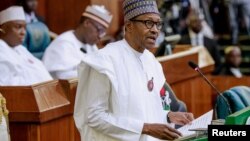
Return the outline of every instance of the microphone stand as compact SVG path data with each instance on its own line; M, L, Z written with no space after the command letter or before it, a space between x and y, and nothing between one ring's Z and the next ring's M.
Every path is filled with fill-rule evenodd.
M225 96L223 96L221 92L211 83L201 71L199 67L195 63L191 62L189 62L190 67L194 68L195 71L199 72L199 73L206 82L211 86L212 86L212 88L218 93L216 94L220 94L218 95L222 97L222 98L226 103L228 107L228 111L229 111L231 115L232 113L232 109L231 111L230 105L228 101Z

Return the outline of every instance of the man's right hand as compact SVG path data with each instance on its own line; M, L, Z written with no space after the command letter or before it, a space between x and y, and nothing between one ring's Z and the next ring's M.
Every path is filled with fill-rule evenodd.
M166 140L173 140L181 136L182 136L180 132L173 128L165 124L154 124L144 123L143 130L142 129L142 134L146 134L154 137L159 139Z

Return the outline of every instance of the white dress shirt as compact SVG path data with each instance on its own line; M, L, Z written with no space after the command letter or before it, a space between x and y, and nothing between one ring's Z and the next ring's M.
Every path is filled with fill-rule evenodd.
M235 68L231 67L230 70L235 77L240 78L242 77L242 74L239 68Z
M31 14L25 13L25 15L26 23L37 22L38 21L37 17L36 17L34 12L29 13Z
M202 32L200 32L197 34L195 33L191 30L189 30L189 34L191 41L191 45L195 47L196 46L204 46L204 36Z

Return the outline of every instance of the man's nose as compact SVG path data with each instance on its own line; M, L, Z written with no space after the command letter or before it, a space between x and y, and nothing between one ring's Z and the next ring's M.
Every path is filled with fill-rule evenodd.
M25 35L26 33L26 28L22 28L20 32L20 35Z
M150 30L151 32L156 34L159 33L159 29L158 29L156 24L154 24L152 28Z

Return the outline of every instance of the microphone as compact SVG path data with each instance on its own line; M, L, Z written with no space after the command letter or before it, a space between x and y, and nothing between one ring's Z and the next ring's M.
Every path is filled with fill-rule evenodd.
M224 97L226 96L223 96L221 92L213 85L201 71L198 65L191 61L188 62L188 63L191 68L192 68L199 73L206 82L216 91L218 95L222 97L222 98L226 103L228 107L229 112L232 113L228 100Z

